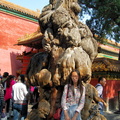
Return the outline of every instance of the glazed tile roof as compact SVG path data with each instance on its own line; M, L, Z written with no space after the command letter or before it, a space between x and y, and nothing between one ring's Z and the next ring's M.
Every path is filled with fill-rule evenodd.
M20 6L12 3L5 0L0 0L0 6L6 7L7 9L20 12L20 13L32 16L36 18L38 18L40 14L40 12L36 12L34 11Z
M92 66L92 70L93 72L98 71L111 71L114 72L112 71L116 72L120 72L120 60L116 60L105 58L96 58L93 63Z
M42 47L42 43L41 43L43 36L43 34L39 31L41 30L37 30L37 31L31 34L27 34L22 37L18 39L18 41L17 45L22 45L34 48L39 49L43 48Z

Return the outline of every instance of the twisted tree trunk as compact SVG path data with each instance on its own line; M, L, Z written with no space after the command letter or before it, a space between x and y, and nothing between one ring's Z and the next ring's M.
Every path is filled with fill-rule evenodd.
M81 10L81 8L77 2L77 0L50 0L50 4L44 7L41 14L39 18L40 28L44 35L44 37L42 41L42 45L45 52L41 53L37 53L36 55L32 57L30 64L27 71L28 78L31 85L35 85L40 86L40 100L37 109L32 110L30 114L28 115L27 120L32 120L53 119L53 115L55 111L60 105L60 100L63 88L63 87L66 83L66 80L68 76L73 69L77 69L79 70L82 77L89 76L87 75L91 76L91 66L94 59L97 55L97 43L95 39L93 37L92 33L88 27L84 24L80 22L79 23L78 14ZM86 97L86 101L85 106L82 113L83 118L88 118L92 113L93 112L89 113L89 111L92 107L93 106L91 101L95 100L95 105L99 100L98 95L97 95L95 90L91 85L87 85L89 89L90 93L87 95L92 97ZM91 78L87 79L84 79L83 83L87 83L90 79ZM106 120L99 116L96 113L96 116L102 120ZM86 115L84 111L88 111Z

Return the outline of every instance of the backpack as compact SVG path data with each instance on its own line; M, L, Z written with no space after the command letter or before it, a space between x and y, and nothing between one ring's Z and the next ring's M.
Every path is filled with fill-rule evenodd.
M98 84L94 87L96 88L102 85ZM101 93L100 97L102 98L103 95Z

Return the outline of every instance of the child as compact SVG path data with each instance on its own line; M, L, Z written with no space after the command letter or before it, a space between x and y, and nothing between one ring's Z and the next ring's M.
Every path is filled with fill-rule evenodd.
M4 106L2 112L1 116L1 120L7 120L7 116L6 111Z

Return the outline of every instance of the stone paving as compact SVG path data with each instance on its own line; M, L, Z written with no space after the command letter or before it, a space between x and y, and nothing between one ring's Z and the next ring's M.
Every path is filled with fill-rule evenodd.
M120 114L114 114L114 112L112 111L108 111L110 112L104 112L104 116L108 119L106 120L120 120Z
M120 114L114 114L114 111L110 111L108 112L104 111L104 115L107 119L108 120L120 120ZM29 105L28 109L29 107L28 111L30 112L32 105Z
M108 112L104 111L104 115L107 119L108 120L120 120L120 114L114 114L114 111L110 111ZM32 105L29 105L28 108L28 114L31 110ZM11 120L12 120L12 118L8 119Z

